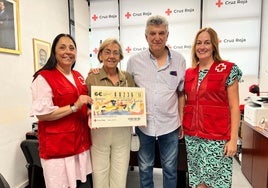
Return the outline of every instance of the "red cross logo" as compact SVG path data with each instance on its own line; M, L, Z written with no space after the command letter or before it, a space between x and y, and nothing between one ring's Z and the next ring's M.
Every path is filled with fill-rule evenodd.
M125 15L125 18L126 16L128 20L131 16L131 15L128 11Z
M95 22L98 18L98 17L95 13L94 16L92 18Z
M226 69L226 65L224 63L220 63L220 64L216 66L215 70L218 72L222 72Z
M130 53L131 49L129 46L126 48L127 53Z
M96 54L98 53L98 49L96 48L92 51Z
M218 0L216 4L220 9L221 5L223 5L223 2L220 0Z
M82 85L85 85L86 84L84 78L80 76L79 75L78 79Z
M165 11L165 12L169 17L172 12L169 8Z

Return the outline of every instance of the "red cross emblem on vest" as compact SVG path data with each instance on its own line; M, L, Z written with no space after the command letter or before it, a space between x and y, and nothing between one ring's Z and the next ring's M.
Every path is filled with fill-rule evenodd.
M85 81L83 77L79 76L78 79L82 85L86 85Z
M221 63L215 67L215 70L218 72L222 72L226 69L226 65L223 63Z

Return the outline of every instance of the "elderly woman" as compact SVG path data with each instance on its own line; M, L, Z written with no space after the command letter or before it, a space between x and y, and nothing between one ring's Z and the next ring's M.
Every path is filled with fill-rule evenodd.
M127 176L130 153L131 128L127 126L125 127L109 127L94 129L91 130L92 138L92 147L91 151L93 171L93 188L125 188ZM101 63L103 63L103 67L99 70L99 74L90 72L86 80L90 96L91 87L92 85L101 86L126 87L134 87L135 85L131 75L129 73L121 71L117 68L118 63L123 59L122 49L118 41L114 39L107 39L99 46L98 58Z

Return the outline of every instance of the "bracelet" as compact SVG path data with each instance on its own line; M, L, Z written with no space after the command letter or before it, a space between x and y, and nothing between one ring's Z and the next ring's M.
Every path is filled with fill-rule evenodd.
M73 102L71 105L70 103L70 107L73 113L76 112L77 112L77 108L74 104Z

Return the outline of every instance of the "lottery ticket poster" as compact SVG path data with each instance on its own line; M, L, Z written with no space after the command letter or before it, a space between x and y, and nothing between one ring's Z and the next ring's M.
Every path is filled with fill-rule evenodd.
M146 111L145 90L144 88L134 87L118 87L96 86L91 86L91 96L94 102L91 108L91 126L100 128L101 127L112 127L135 126L146 126Z

